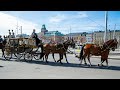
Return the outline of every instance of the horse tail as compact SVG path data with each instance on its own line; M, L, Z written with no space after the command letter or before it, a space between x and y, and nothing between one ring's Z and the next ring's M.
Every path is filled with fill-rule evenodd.
M80 55L80 59L83 59L83 54L84 46L86 45L83 45L81 49Z

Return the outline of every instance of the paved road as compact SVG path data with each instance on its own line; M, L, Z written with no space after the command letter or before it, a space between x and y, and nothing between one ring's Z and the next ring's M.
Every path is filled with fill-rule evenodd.
M48 61L50 62L48 63L41 61L35 61L27 62L23 61L19 62L13 60L9 61L5 61L1 59L0 62L0 79L120 79L120 60L115 60L109 59L109 68L105 67L99 67L96 65L100 62L100 58L91 58L91 61L93 65L92 67L87 66L83 65L80 66L79 64L79 60L73 55L71 54L67 54L68 60L70 64L67 64L64 58L63 61L64 64L62 65L58 63L55 63L50 54ZM55 55L56 61L59 58L57 54Z

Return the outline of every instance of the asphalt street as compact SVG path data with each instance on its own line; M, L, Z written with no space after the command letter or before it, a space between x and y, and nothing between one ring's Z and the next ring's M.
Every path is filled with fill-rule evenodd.
M48 59L49 63L47 63L44 61L40 60L36 61L37 60L29 61L23 61L25 60L19 61L15 61L15 59L13 59L10 61L6 61L3 59L5 58L0 58L0 79L120 79L120 60L109 59L109 67L103 66L104 67L100 67L96 66L100 63L100 58L95 58L91 57L91 61L92 65L91 67L88 65L84 65L84 63L81 65L79 64L80 62L78 58L77 57L76 59L74 54L67 54L67 56L69 64L67 64L65 58L62 60L63 64L62 65L59 63L54 62L54 61L51 54L50 54ZM57 60L59 59L59 55L57 54L55 54L55 59ZM103 64L106 65L106 63ZM1 57L1 54L0 56Z

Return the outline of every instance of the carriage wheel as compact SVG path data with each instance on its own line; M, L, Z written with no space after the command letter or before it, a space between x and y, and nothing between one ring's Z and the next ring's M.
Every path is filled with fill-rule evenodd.
M3 55L5 59L6 60L10 60L12 57L12 53L8 53L7 51L4 51Z
M23 53L14 53L14 54L17 58L19 60L23 57Z
M17 57L17 60L21 60L19 59L24 55L20 52L24 51L18 47L14 47L13 52L15 57Z
M31 60L32 62L33 56L31 53L33 49L34 48L30 48L29 46L29 48L25 50L24 57L25 60Z
M17 47L15 47L14 50L14 56L17 57L18 60L21 60L19 59L23 56L22 51L23 53L23 48Z
M37 47L33 54L34 59L36 60L40 60L41 54L41 48L38 47L38 49Z
M40 58L41 54L39 53L35 53L33 56L35 60L40 60Z
M24 59L27 60L32 61L33 57L33 55L29 53L25 53L27 54L24 54Z

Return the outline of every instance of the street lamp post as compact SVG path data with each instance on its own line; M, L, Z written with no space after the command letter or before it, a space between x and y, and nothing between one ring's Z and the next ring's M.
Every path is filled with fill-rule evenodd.
M113 35L113 40L115 37L115 33L116 25L115 23Z
M55 32L54 34L54 43L55 41Z
M106 42L107 38L107 27L108 15L108 11L105 11L105 29L104 38L104 42Z
M21 27L21 38L22 36L22 25Z

